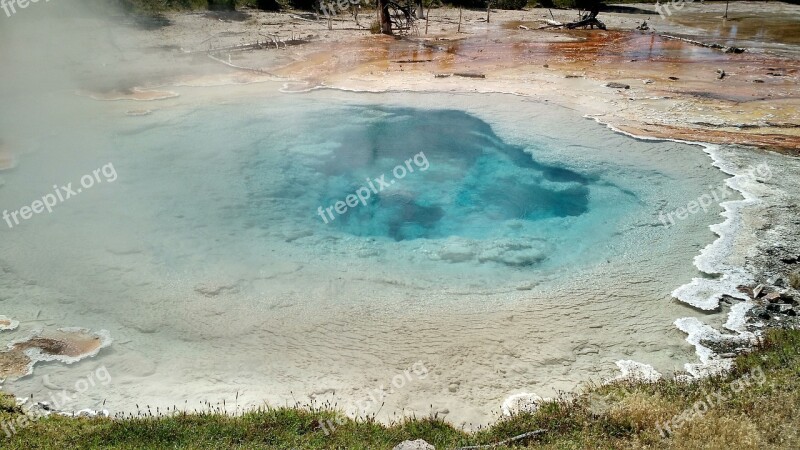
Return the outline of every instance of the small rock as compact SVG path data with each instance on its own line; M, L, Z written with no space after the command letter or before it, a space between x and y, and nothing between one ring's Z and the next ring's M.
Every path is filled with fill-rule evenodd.
M758 298L762 292L764 288L764 286L760 284L753 289L753 298Z
M549 65L548 64L544 64L543 67L545 68L549 68Z
M717 69L718 79L723 79L726 75L725 71L721 69Z
M606 84L606 87L621 89L629 89L630 87L631 86L623 83L614 82L610 82Z
M764 83L764 81L759 79L756 79L752 81L755 83Z
M674 81L680 80L679 79L678 77L671 76L667 78Z
M796 316L796 312L792 306L788 304L776 303L772 303L774 304L770 304L766 307L768 311L791 316Z
M108 410L102 410L82 409L82 410L71 412L73 411L60 412L59 414L63 416L72 417L92 418L97 417L110 417L110 414Z
M786 286L782 286L783 282L783 281L780 276L781 275L778 275L767 278L767 284L771 284L771 285L780 287L784 287ZM782 257L781 259L782 262L786 262Z
M652 84L653 82L653 80L649 79L645 79L641 81L643 81L643 84Z
M779 302L782 303L788 304L793 306L797 306L798 304L797 300L791 295L787 293L781 293L780 296Z
M452 74L445 73L443 74L435 74L435 78L446 78L451 76Z
M764 301L765 300L771 303L776 303L780 300L781 296L782 295L776 292L772 292L764 296Z
M404 441L394 447L393 450L435 450L434 446L421 439L411 441L410 440Z
M528 393L521 393L510 396L506 399L501 406L501 410L504 416L511 416L523 413L533 413L537 411L542 402L546 400L536 394Z
M766 306L766 310L772 312L780 312L780 306L782 305L775 303L771 303L773 304L769 304Z

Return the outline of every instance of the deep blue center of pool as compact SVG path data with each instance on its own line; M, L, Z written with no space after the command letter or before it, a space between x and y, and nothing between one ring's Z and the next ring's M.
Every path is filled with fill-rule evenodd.
M310 164L317 173L319 203L325 213L317 219L352 235L388 237L397 241L422 238L439 238L457 236L480 239L493 234L499 225L508 221L537 221L550 218L582 215L588 211L590 179L576 171L537 162L534 153L502 141L487 123L462 111L394 108L372 109L368 117L346 123L325 132L326 142L335 142L333 150Z

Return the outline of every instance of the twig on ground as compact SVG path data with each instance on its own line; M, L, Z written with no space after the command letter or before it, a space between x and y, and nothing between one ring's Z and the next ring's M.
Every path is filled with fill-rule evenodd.
M533 431L524 433L514 437L492 444L479 445L473 446L461 447L454 450L476 450L480 449L496 447L539 435L544 433L548 430L544 429L541 429Z

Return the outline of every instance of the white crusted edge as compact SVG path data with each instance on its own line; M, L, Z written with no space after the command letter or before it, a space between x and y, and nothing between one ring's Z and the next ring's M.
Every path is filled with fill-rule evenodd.
M726 341L744 346L752 344L756 337L754 333L748 332L740 332L735 335L727 335L693 317L688 317L675 320L675 326L687 334L686 340L695 347L700 363L686 363L684 368L692 377L696 378L723 373L731 369L733 360L728 358L722 358L711 349L703 345L701 341L708 341L721 342ZM737 315L745 308L737 308Z
M685 303L703 310L714 310L719 308L719 302L724 294L745 301L732 307L724 327L732 331L737 332L737 336L724 335L695 318L683 318L675 320L675 325L687 334L686 340L695 346L697 355L701 360L699 364L686 363L684 368L692 375L677 377L685 381L729 370L733 360L720 358L712 351L699 343L699 339L737 339L753 341L756 335L745 330L745 313L754 306L748 297L737 289L738 286L752 284L753 277L743 269L728 265L724 260L732 251L735 237L742 224L742 209L761 202L754 194L746 190L743 185L745 176L737 173L737 168L719 155L720 146L701 142L643 136L636 135L619 129L607 123L602 122L597 115L585 115L615 132L640 140L649 141L670 141L685 144L701 146L712 159L712 165L732 177L725 180L726 186L742 194L743 200L733 200L720 203L724 210L721 214L726 219L721 223L709 225L709 229L719 236L715 241L707 245L694 259L694 264L700 271L711 274L722 274L718 279L702 278L695 278L690 282L677 288L672 292L672 296Z
M655 368L650 365L630 360L620 360L615 362L621 372L620 374L615 377L608 380L608 382L623 380L638 380L650 382L658 381L662 378L662 374L658 372Z

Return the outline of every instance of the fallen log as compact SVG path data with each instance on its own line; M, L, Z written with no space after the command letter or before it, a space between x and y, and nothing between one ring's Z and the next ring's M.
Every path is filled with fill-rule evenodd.
M720 44L713 43L711 44L705 43L698 41L680 37L666 34L661 34L660 36L666 39L682 41L690 44L707 48L717 49L722 51L725 53L742 53L747 50L743 48L724 46Z
M453 75L455 76L469 78L486 78L485 74L473 73L454 73Z
M564 25L563 23L552 20L539 19L540 22L544 22L546 24L542 26L537 28L538 30L552 28L563 27Z
M595 13L591 13L583 16L579 21L564 23L553 20L545 19L540 19L540 21L547 24L537 29L542 29L566 27L568 29L573 29L583 27L592 27L597 26L599 29L606 30L606 25L597 19Z
M565 24L568 29L572 29L582 27L588 27L586 26L592 27L597 26L599 29L606 30L606 25L602 22L596 19L596 17L589 17L579 21Z

